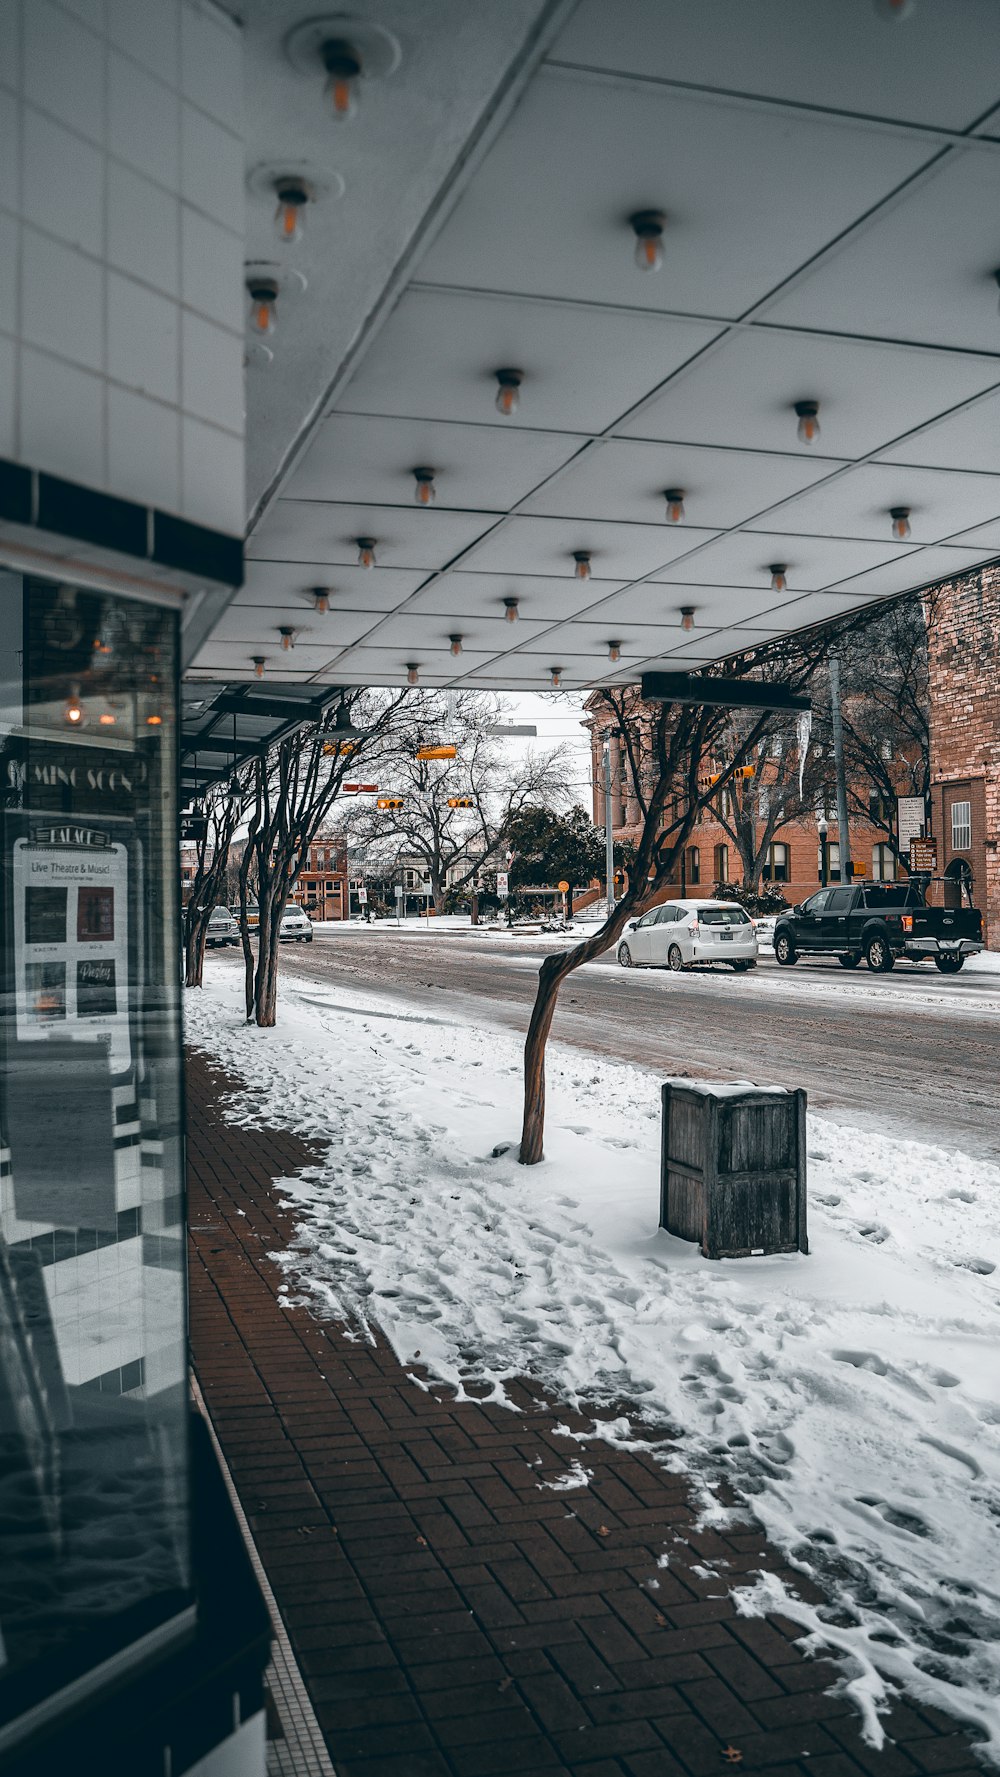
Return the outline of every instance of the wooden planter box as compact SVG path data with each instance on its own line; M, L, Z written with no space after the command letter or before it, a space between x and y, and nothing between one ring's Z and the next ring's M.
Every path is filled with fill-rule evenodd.
M697 1241L705 1257L716 1259L808 1250L806 1218L806 1091L783 1092L764 1088L664 1084L663 1098L660 1225L679 1238Z

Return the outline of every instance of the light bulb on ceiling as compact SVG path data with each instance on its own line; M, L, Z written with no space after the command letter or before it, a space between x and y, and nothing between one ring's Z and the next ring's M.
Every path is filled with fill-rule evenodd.
M291 651L294 646L295 638L295 632L293 628L289 626L279 626L279 634L281 638L281 649L285 652Z
M275 333L277 326L277 314L276 307L279 288L276 278L253 277L247 281L247 288L250 298L250 323L259 334L270 336Z
M770 590L777 592L783 592L787 587L787 565L774 563L769 566L770 577Z
M804 400L794 403L794 411L798 417L797 438L802 444L811 444L820 436L819 403L814 400Z
M252 657L253 668L256 679L263 679L265 671L266 661L266 657L256 656Z
M890 514L892 521L892 537L899 541L905 541L911 536L910 513L910 508L900 506L890 509Z
M376 564L376 539L368 537L357 537L356 541L358 549L357 566L367 570L372 569Z
M414 501L420 507L426 508L434 504L436 500L435 469L424 466L415 468L412 472L415 482Z
M677 524L683 521L685 514L685 489L667 489L663 495L666 502L666 520L672 524Z
M611 662L616 663L620 660L621 654L621 643L617 640L608 641L608 657Z
M330 606L329 589L322 586L317 586L312 589L312 594L314 609L317 614L324 615L328 614Z
M505 417L509 417L518 409L520 398L520 386L523 380L523 371L512 368L496 370L495 375L498 386L495 402L496 411Z
M81 727L85 720L85 713L80 694L80 688L78 684L73 684L63 712L65 721L72 727Z
M508 623L513 624L518 620L519 612L519 600L515 597L510 596L504 598L505 614L505 619Z
M102 711L98 719L100 725L108 727L116 725L117 718L111 711Z
M463 638L461 634L452 634L449 638L451 655L457 657L461 655L463 651Z
M302 180L294 178L278 179L275 185L277 204L274 216L274 224L278 238L283 245L293 245L302 238L306 207L312 194Z
M577 579L585 581L591 577L591 553L586 551L574 551L573 556L575 564L574 574Z
M146 724L150 726L157 727L162 725L163 719L161 715L157 714L153 714L146 717Z
M562 668L557 666L552 666L549 670L550 683L553 688L559 688L561 684Z
M682 631L690 631L694 628L695 611L694 607L687 606L680 608L681 624Z
M339 121L349 121L357 111L362 64L360 53L345 39L334 38L323 42L320 53L328 76L325 90L329 97L334 117Z
M636 238L634 253L634 262L637 268L643 271L659 271L663 262L663 234L666 217L663 212L655 210L645 210L634 213L629 219Z
M407 683L412 686L418 685L419 679L419 666L415 663L407 663L406 669L407 677Z

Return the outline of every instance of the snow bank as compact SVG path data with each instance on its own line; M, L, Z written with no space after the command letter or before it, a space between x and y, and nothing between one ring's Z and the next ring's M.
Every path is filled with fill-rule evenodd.
M299 1236L288 1274L319 1311L382 1326L404 1363L415 1358L456 1386L485 1379L502 1401L508 1379L528 1373L572 1406L634 1402L634 1417L678 1430L676 1463L690 1471L708 1517L719 1514L711 1483L725 1475L793 1563L822 1586L832 1606L817 1611L775 1593L773 1579L742 1595L747 1610L780 1607L848 1659L851 1689L877 1742L877 1705L893 1681L979 1725L1000 1762L1000 1407L996 1403L1000 1169L960 1154L809 1118L811 1254L714 1263L657 1229L659 1078L647 1071L551 1045L546 1162L531 1170L519 1168L520 1042L512 1033L314 982L284 979L280 1028L264 1032L241 1025L239 976L230 959L210 960L204 994L185 995L190 1038L247 1083L231 1113L243 1124L272 1121L329 1145L326 1163L284 1187L298 1206ZM627 1421L604 1431L628 1439Z

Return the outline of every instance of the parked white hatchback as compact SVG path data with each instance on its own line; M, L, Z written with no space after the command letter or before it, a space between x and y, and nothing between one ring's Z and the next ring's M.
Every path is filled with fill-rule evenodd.
M737 972L743 972L756 966L758 947L753 921L739 904L716 900L683 899L659 905L629 924L618 947L617 956L622 967L642 966L665 967L676 970L698 963L726 963Z

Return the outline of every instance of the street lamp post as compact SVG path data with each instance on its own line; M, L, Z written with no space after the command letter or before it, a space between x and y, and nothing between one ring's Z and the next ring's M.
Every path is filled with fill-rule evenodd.
M820 848L820 879L822 887L828 887L828 866L829 859L827 845L829 828L825 816L821 816L818 821L817 826Z
M604 735L603 751L606 857L605 861L606 875L606 898L609 914L614 904L614 878L612 788L610 733Z

